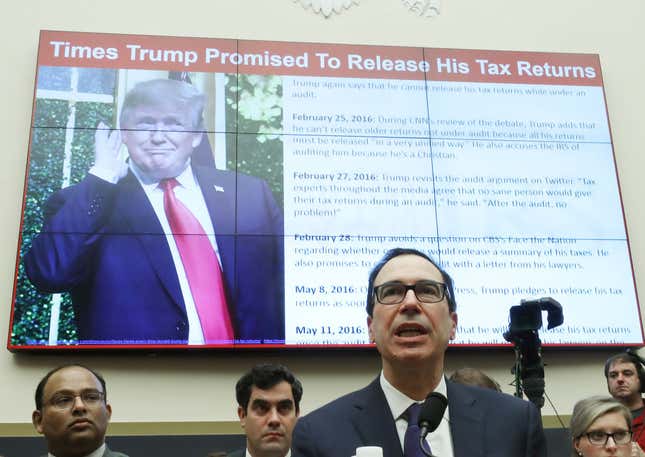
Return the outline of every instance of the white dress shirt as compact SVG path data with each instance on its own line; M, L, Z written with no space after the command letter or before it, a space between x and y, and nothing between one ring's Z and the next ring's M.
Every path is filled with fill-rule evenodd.
M398 436L403 451L405 434L408 424L403 414L412 403L423 403L415 401L399 391L387 380L381 371L380 380L380 384L395 421ZM454 457L453 447L449 423L449 410L447 406L443 418L438 427L435 431L427 435L426 440L433 454L443 457ZM447 388L443 374L439 383L434 391L442 394L447 397Z
M253 457L250 453L247 447L246 449L246 457ZM289 449L287 453L286 453L284 457L290 457L291 455L291 450Z

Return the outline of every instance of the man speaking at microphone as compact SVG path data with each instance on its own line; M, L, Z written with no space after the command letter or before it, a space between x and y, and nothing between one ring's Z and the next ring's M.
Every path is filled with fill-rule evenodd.
M418 405L434 392L445 395L449 401L436 430L429 434L424 443L426 451L437 457L542 457L546 456L546 443L538 410L532 403L501 393L446 381L444 374L444 356L449 340L454 339L457 325L456 305L451 277L426 255L416 250L399 248L388 251L369 275L367 309L369 334L381 356L382 372L369 386L340 398L301 418L293 433L293 457L350 457L360 446L381 446L385 457L420 457L424 455L419 447Z

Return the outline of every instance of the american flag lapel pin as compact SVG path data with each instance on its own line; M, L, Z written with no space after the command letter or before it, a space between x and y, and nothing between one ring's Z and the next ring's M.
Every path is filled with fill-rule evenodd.
M216 185L213 185L215 191L218 192L224 192L224 188L220 186Z

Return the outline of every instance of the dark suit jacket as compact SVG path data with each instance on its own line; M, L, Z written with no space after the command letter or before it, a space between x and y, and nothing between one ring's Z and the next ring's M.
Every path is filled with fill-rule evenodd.
M546 457L546 444L539 413L533 404L508 395L488 390L462 385L447 381L451 433L455 457ZM359 446L381 446L385 457L402 457L402 450L393 418L378 379L365 388L342 397L299 419L294 430L292 448L292 457L351 457Z
M172 257L161 226L144 191L135 177L130 174L114 185L90 174L79 183L54 193L48 200L44 208L45 221L42 231L33 240L31 248L23 259L28 277L42 293L71 292L80 343L186 343L188 335L187 315ZM267 342L284 339L283 273L283 217L266 182L257 178L211 168L192 167L212 220L222 264L236 339L240 342Z

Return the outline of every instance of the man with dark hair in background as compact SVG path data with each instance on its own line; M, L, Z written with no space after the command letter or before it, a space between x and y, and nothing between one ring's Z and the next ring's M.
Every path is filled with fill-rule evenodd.
M302 386L299 380L284 366L271 364L261 364L255 366L238 380L235 387L238 406L238 415L246 436L246 448L229 454L229 457L290 457L292 432L300 412L300 402L303 392Z
M425 254L417 250L396 248L389 251L370 273L367 296L367 320L370 338L376 345L382 361L382 372L369 386L340 398L301 418L294 431L293 446L294 457L340 457L353 455L358 446L380 446L385 457L421 456L419 421L420 404L433 392L447 396L448 404L436 430L422 443L435 455L442 457L546 457L546 443L538 410L532 403L490 390L476 388L447 381L444 375L444 356L449 340L454 338L457 325L456 305L451 277Z
M449 378L449 380L454 382L491 389L500 392L502 392L500 384L495 380L482 371L478 369L470 367L464 367L455 371Z
M81 343L152 344L216 344L282 342L284 337L283 272L283 220L281 212L266 182L255 177L191 164L191 155L204 138L203 115L205 98L194 86L177 80L157 79L139 83L126 94L120 116L120 130L111 131L102 123L96 131L95 164L81 182L54 193L45 204L43 229L34 239L24 259L27 275L38 290L45 293L71 292L79 339ZM126 163L119 152L122 143L127 147L129 158Z
M112 410L106 399L106 384L101 375L86 367L74 364L57 367L46 374L41 380L36 388L35 397L36 408L32 415L32 421L38 433L43 434L46 439L49 457L128 457L123 454L111 451L105 444L105 436Z
M645 387L645 371L641 362L637 356L627 352L623 352L610 357L606 362L604 368L604 372L607 382L608 390L611 396L626 406L631 412L633 418L632 425L633 434L632 439L645 449L645 402L641 394Z

